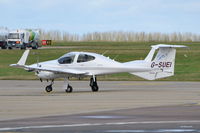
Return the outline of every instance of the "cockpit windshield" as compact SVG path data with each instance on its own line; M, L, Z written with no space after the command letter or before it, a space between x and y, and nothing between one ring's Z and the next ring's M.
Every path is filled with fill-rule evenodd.
M8 35L8 39L19 39L19 33L9 33Z
M74 62L75 54L68 53L70 54L67 54L59 58L58 61L60 64L70 64Z

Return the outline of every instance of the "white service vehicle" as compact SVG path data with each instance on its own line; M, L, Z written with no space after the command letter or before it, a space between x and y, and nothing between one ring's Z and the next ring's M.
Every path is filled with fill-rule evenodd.
M15 47L16 48L26 49L27 47L31 47L33 49L37 49L39 46L39 31L37 30L16 30L14 31L10 31L8 35L7 44L8 42L8 48L11 49Z
M69 77L75 77L80 78L88 76L91 77L90 84L92 91L98 91L99 89L97 82L96 76L100 75L118 73L127 72L145 79L149 80L153 80L161 78L169 77L174 75L175 58L176 50L175 48L184 48L187 46L179 45L172 45L161 44L157 45L153 45L151 50L147 56L144 60L139 60L121 63L99 54L86 52L72 52L68 53L57 59L44 62L39 62L35 64L29 65L25 65L25 63L29 53L29 50L26 50L17 64L11 64L10 66L19 68L23 68L28 71L34 71L41 81L44 80L51 80L51 84L45 87L47 92L51 92L54 79L59 78L63 78L67 81L66 88L66 92L72 92L72 86L69 85L68 80ZM160 49L154 59L154 54L157 49Z

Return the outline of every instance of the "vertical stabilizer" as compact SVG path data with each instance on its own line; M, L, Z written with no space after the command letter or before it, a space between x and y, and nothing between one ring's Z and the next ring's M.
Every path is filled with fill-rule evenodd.
M175 58L176 54L176 48L186 48L186 46L180 45L172 45L160 44L158 45L154 45L149 53L145 59L146 62L149 62L149 67L153 70L146 72L140 72L130 73L148 80L153 80L161 78L169 77L174 75ZM153 56L154 54L156 49L159 49L157 54L153 60Z
M151 62L153 57L156 50L155 46L154 48L153 46L149 53L145 59L146 62Z

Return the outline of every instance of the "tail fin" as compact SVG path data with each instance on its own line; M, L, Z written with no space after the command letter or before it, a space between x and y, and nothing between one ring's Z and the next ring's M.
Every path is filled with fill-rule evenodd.
M174 74L174 69L175 61L176 49L174 48L186 48L186 46L180 45L172 45L161 44L157 45L153 45L151 50L147 56L144 61L148 63L152 70L147 72L140 72L130 73L148 80L153 80L161 78L173 76ZM160 50L158 52L154 59L153 58L154 54L157 48L158 49Z
M20 59L17 64L11 64L10 66L22 68L24 68L27 58L29 54L30 50L28 49L29 50L25 50L25 51Z

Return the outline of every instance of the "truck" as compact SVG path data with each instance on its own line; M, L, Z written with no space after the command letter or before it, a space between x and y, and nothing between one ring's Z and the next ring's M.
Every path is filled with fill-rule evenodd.
M0 30L0 47L3 49L7 49L7 41L8 31L6 30Z
M26 49L27 47L29 48L31 47L33 49L38 49L39 45L40 47L39 34L39 30L17 30L13 31L10 31L8 35L7 44L9 49L15 48Z

